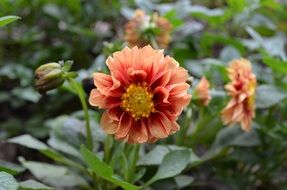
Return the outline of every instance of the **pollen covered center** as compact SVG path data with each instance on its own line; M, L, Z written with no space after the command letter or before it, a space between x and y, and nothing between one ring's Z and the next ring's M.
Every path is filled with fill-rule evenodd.
M125 93L121 96L122 102L121 107L125 110L129 112L135 120L136 120L140 119L144 117L148 117L150 113L154 111L154 104L152 98L153 98L153 94L148 91L146 84L131 84L127 89Z

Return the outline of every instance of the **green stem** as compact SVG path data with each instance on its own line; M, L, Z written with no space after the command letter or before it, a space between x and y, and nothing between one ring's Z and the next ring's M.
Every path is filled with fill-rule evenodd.
M69 81L71 85L76 91L79 98L84 112L84 116L86 123L86 128L87 142L86 140L87 148L90 150L94 149L93 148L93 139L91 131L90 122L89 114L88 111L88 107L85 98L85 93L81 85L75 81L76 80L72 78L68 78Z
M136 166L136 164L139 158L139 154L140 146L139 144L135 145L134 145L132 153L132 157L131 164L129 168L128 176L127 181L129 182L133 182L133 178L135 174Z

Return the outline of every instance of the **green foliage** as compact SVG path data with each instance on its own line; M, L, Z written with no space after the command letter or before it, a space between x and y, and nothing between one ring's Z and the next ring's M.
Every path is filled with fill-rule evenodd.
M6 25L19 19L21 18L17 16L6 16L4 17L0 17L0 27L2 27Z
M287 62L286 47L287 23L286 2L274 0L192 0L180 0L176 1L164 0L153 1L149 0L91 1L72 0L68 1L62 0L55 1L41 0L29 2L25 0L0 0L0 91L1 123L0 132L1 146L0 157L5 159L0 161L0 190L4 190L97 189L108 190L123 189L128 190L145 189L155 190L159 189L172 190L178 189L251 190L286 189L287 143ZM95 87L91 78L94 72L109 72L105 64L106 58L126 46L124 39L125 24L133 15L135 9L143 9L150 15L155 11L166 18L173 26L170 45L165 50L165 54L172 56L186 69L193 78L189 93L193 94L200 79L204 76L209 80L211 101L207 107L200 106L194 96L190 104L177 119L181 130L166 139L162 139L154 144L145 144L140 147L131 145L113 140L112 136L104 133L100 126L102 111L86 105L90 90ZM252 122L252 129L248 132L243 132L239 125L226 127L221 120L221 112L231 98L224 87L229 81L227 69L229 62L240 57L250 60L257 82L255 101L256 115ZM42 96L35 89L34 70L43 64L61 61L61 60L73 60L73 65L68 61L63 66L63 72L73 71L66 78L79 77L67 81L60 87ZM148 35L158 35L161 31L155 27ZM20 181L32 176L32 180ZM75 96L80 94L80 100ZM6 143L13 144L6 147ZM19 16L6 16L11 14Z

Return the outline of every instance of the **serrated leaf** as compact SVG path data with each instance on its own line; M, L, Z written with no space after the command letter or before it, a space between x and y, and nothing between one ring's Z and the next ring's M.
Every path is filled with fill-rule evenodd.
M0 27L2 27L10 23L19 19L21 18L17 16L3 16L5 17L0 17Z
M17 190L19 186L18 183L12 175L5 172L0 172L0 190Z
M83 156L86 163L91 170L101 177L110 182L121 187L126 190L137 190L140 189L136 186L122 180L113 174L113 171L111 167L97 157L97 156L87 149L82 145L81 148L81 152Z
M256 97L256 104L257 108L267 108L272 106L278 103L287 97L287 93L284 92L278 89L274 86L268 85L261 85L257 88Z
M34 180L27 180L20 183L20 189L18 190L54 190L55 188L50 187L43 184Z

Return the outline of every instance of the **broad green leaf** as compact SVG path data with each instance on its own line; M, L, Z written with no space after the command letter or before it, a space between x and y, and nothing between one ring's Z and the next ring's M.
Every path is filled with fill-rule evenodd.
M21 18L17 16L3 16L5 17L0 17L0 27L6 26L5 25L17 20Z
M252 128L252 130L248 132L243 131L239 125L234 125L236 126L225 127L219 131L213 144L209 151L204 155L204 160L207 159L211 158L219 153L225 148L229 147L230 146L244 146L242 147L256 146L260 145L260 141L255 129Z
M3 171L8 173L12 175L15 175L20 173L24 171L26 169L22 167L13 163L8 162L0 160L0 171Z
M101 160L94 154L82 145L81 148L81 152L83 156L86 163L91 170L101 177L110 182L121 187L126 190L137 190L140 189L136 186L126 182L120 179L115 175L114 176L113 171L111 167Z
M274 86L268 85L261 85L257 88L256 97L256 104L257 108L268 108L278 103L287 97L287 93L284 92L278 89Z
M190 184L194 182L194 178L192 176L184 175L180 175L178 176L177 176L174 178L176 183L178 187L179 188L181 189L190 185Z
M228 46L224 47L222 51L220 53L220 58L222 61L227 63L228 62L234 59L240 58L241 57L240 53L237 49L232 46Z
M48 149L47 145L46 145L40 141L31 136L31 135L26 134L24 135L19 136L9 139L8 138L8 142L17 144L33 149L39 150L43 150Z
M75 173L74 173L66 167L58 165L54 165L40 162L28 161L27 161L20 157L20 161L24 167L28 169L36 178L52 186L59 187L72 187L80 185L85 185L86 183L84 179Z
M0 190L17 190L19 186L18 182L15 179L12 175L5 172L0 172Z
M54 190L55 188L50 187L38 182L34 180L28 180L24 181L19 184L20 186L19 190Z
M176 150L189 150L190 152L190 164L200 161L200 158L191 151L193 150L184 147L174 146L173 145L169 146L157 145L155 148L146 154L142 156L141 157L137 163L137 165L160 165L162 162L165 156L170 152Z
M149 182L149 184L150 184L158 180L172 177L177 175L181 173L185 168L188 164L190 160L191 151L189 150L175 150L170 152L164 157L164 158L161 165L160 165L158 170L155 175Z
M49 137L49 139L47 143L48 143L48 145L52 147L54 149L62 152L68 154L72 155L78 158L81 158L81 155L79 151L75 148L66 142L67 141L61 140L53 135Z
M263 63L270 67L274 72L278 73L287 74L287 61L281 61L280 59L272 57L267 55L263 55Z

